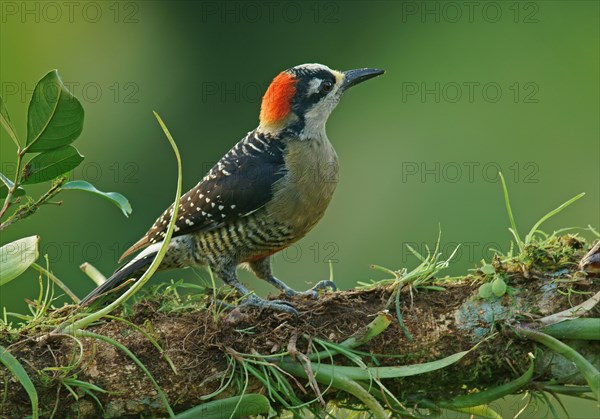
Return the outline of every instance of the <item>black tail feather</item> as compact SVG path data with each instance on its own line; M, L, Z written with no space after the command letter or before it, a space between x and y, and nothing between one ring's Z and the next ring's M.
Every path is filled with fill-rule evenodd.
M122 284L130 278L136 276L135 274L142 268L151 264L156 254L157 253L151 253L139 259L130 262L118 270L109 278L85 297L80 303L80 305L88 305L102 295ZM141 272L137 275L141 274Z

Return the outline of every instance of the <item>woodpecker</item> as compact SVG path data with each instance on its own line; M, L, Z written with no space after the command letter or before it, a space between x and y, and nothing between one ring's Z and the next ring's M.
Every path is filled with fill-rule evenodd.
M338 157L326 134L325 126L328 118L339 102L344 92L354 85L383 74L384 70L368 68L340 72L320 64L303 64L288 69L278 74L269 86L262 100L259 126L250 132L221 158L199 183L181 197L174 232L159 270L207 266L245 299L241 304L297 314L292 304L282 300L265 300L252 293L237 279L236 270L239 265L246 267L259 278L265 280L289 296L306 295L316 298L319 290L336 287L332 281L322 281L306 292L295 291L272 274L271 257L305 236L323 216L337 185ZM131 278L138 277L153 260L162 244L173 212L173 204L161 214L146 234L123 254L122 260L141 250L139 254L115 272L111 277L81 301L85 305Z

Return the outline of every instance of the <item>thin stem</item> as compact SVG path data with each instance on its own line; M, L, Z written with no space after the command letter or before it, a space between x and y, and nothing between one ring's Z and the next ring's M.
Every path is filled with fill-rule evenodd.
M2 218L8 209L11 204L11 200L14 193L19 186L20 174L22 161L24 154L23 150L19 147L17 154L17 164L16 169L15 176L12 187L9 189L2 208L0 211L0 218Z
M101 273L98 269L88 262L84 262L80 267L81 270L98 286L99 286L105 282L107 278Z
M45 268L35 262L30 265L30 267L45 275L64 291L75 303L79 303L80 299L60 280L51 272Z
M0 231L20 220L32 215L37 211L40 206L44 204L53 197L61 191L61 187L64 183L66 181L66 177L61 177L55 181L51 188L35 202L25 205L21 207L14 213L4 222L0 226ZM8 199L5 203L5 207L8 201Z

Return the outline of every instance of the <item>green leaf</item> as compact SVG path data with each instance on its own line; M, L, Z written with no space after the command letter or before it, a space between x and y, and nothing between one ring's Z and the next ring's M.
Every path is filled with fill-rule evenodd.
M0 95L0 123L18 147L20 148L20 144L17 136L16 131L11 121L6 107L3 99Z
M527 235L526 234L525 243L530 243L534 235L541 225L550 218L557 214L576 201L581 198L586 194L584 193L580 193L574 197L559 206L545 215L539 220L535 224Z
M79 190L84 191L95 194L107 199L113 203L120 208L123 213L126 217L133 211L129 202L124 196L119 193L115 192L104 192L97 189L91 184L89 182L80 180L75 181L71 181L62 186L61 189L66 190Z
M394 378L418 375L444 368L459 361L471 351L462 351L441 359L424 363L410 365L389 367L370 367L365 371L364 369L357 367L335 366L334 369L341 372L351 379L363 380L367 377L388 378Z
M81 387L80 388L97 392L105 393L109 393L108 391L91 383L71 378L63 381L66 382L70 385L73 386Z
M80 102L65 88L56 69L52 70L39 81L34 90L32 98L29 104L27 122L27 131L26 152L39 152L58 148L70 144L80 135L83 129L84 112Z
M6 198L9 189L13 187L13 182L4 175L5 174L0 173L0 199ZM13 197L17 197L22 196L26 193L24 189L20 187L18 187L13 195Z
M353 380L369 380L373 378L381 379L405 377L418 375L441 369L453 364L459 361L471 351L462 351L441 359L424 363L410 365L386 367L372 367L364 368L360 367L332 365L321 363L311 363L311 367L315 374L326 373L330 373L334 375L342 375L347 378ZM278 364L286 369L292 361L284 360Z
M559 323L549 325L543 328L542 332L558 339L600 340L600 318L577 318L579 319L566 320Z
M21 274L32 264L38 259L39 255L38 248L39 236L31 236L11 242L5 245L0 248L0 262L2 265L0 272L0 286L10 282Z
M32 418L37 419L38 417L38 397L37 392L31 380L23 367L19 362L7 349L0 345L0 362L14 375L24 388L28 395L29 396L32 408Z
M496 272L494 267L490 264L484 264L480 269L484 275L491 275L495 273Z
M194 419L198 418L209 419L233 419L253 416L261 414L268 414L271 407L269 401L265 396L258 394L244 394L246 395L232 397L202 404L176 415L176 419Z
M75 147L68 145L63 147L42 153L36 156L30 161L26 165L23 172L22 180L22 184L33 184L48 181L56 178L65 173L70 171L76 167L82 162L84 158Z
M491 284L491 290L493 294L499 297L503 296L506 292L507 288L507 286L503 279L500 277L496 277L492 283Z
M492 285L489 283L485 283L485 284L480 285L478 293L481 298L485 299L490 298L493 294Z
M521 327L517 327L516 332L531 340L535 341L544 345L556 353L561 355L575 364L575 366L588 383L596 399L600 401L600 373L591 362L570 346L553 337L541 332Z

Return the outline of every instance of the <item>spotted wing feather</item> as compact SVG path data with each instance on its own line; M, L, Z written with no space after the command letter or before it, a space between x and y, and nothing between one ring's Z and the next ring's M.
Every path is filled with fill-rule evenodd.
M263 207L271 198L273 184L285 174L284 155L284 145L277 139L252 131L226 154L219 161L197 185L181 197L173 237L195 232L208 231L239 219ZM163 240L173 211L172 204L155 222L146 235L124 253L121 260L140 249Z

